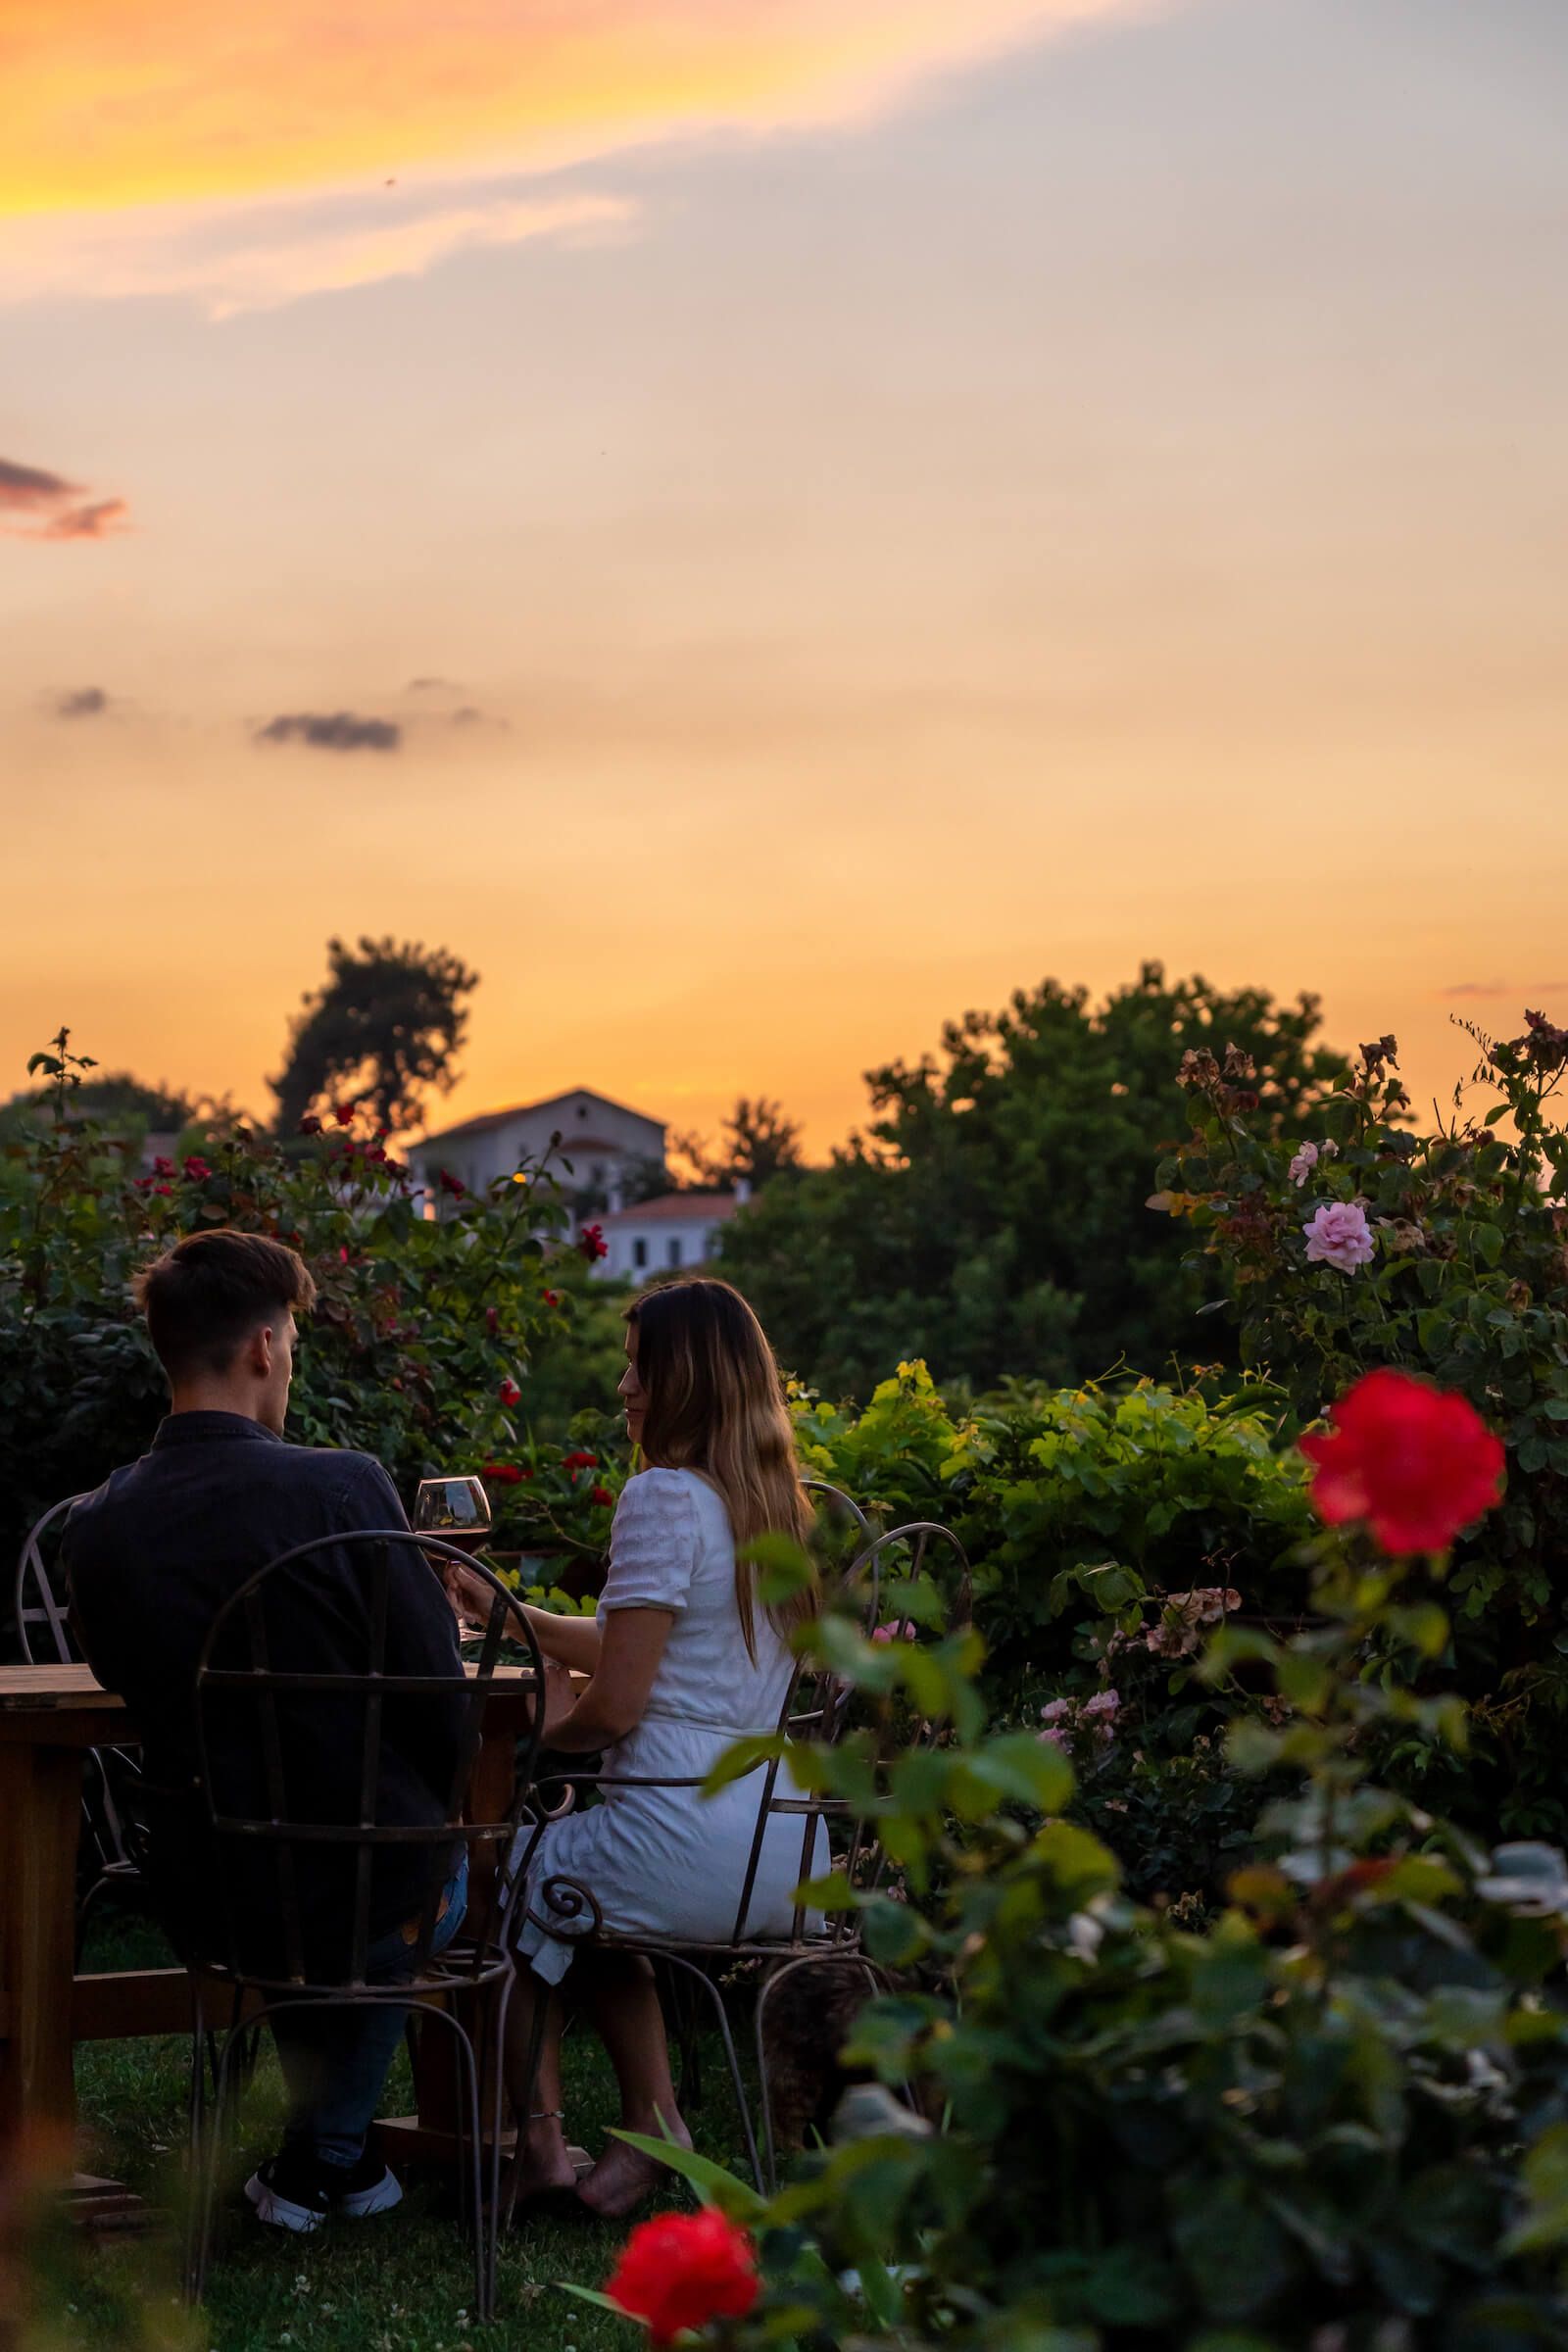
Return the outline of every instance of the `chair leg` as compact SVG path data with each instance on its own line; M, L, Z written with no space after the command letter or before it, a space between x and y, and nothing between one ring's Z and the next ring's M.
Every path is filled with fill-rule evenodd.
M662 1977L680 2062L678 2100L683 2114L700 2110L703 2102L703 2088L700 2042L700 2014L695 2000L689 1996L678 1974L673 1971L662 1971Z
M840 1954L810 1953L787 1961L763 1977L759 1986L754 2019L754 2028L763 2146L767 2175L765 2194L777 2193L777 2158L773 2112L765 2043L765 2014L768 2000L779 1985L804 1967L853 1966L865 1977L873 1996L886 1988L886 1982L877 1968L857 1949Z
M199 2303L204 2292L210 2250L219 2163L221 2151L230 2057L241 2037L238 2029L232 2025L220 2035L212 2110L196 2160L192 2223L193 2237L186 2272L186 2300L192 2304ZM199 2055L193 2067L194 2082L204 2082Z
M478 2063L472 2038L452 2011L430 2006L423 2011L427 2020L439 2019L451 2034L461 2088L457 2107L460 2172L474 2237L475 2320L485 2324L494 2318L493 2268L490 2258L483 2204L483 2168Z
M193 1991L194 2011L191 2045L184 2259L182 2269L184 2300L191 2305L197 2300L198 2251L197 2230L206 2131L206 2096L209 2036L204 2032L199 1991Z
M505 2062L507 2022L514 1977L509 1974L503 1981L494 2007L493 2028L495 2046L492 2074L493 2086L489 2158L489 2198L481 2205L478 2218L486 2238L488 2298L485 2317L494 2319L497 2302L501 2224L500 2205L501 2143L506 2102Z
M704 1989L715 2014L739 2115L748 2158L759 2193L767 2194L756 2132L753 2123L738 2053L721 1989L705 1970L681 1954L666 1952L660 1955Z
M521 2151L536 2090L552 1987L537 1979L521 2102L517 2110L518 2156ZM510 2225L515 2204L517 2165L514 2161L510 2181L505 2219ZM506 2002L510 2005L511 1984L509 1980Z

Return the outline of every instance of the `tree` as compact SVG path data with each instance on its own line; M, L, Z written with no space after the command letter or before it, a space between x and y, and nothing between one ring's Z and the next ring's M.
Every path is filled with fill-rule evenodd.
M425 1090L449 1091L455 1081L454 1061L466 1037L467 1014L463 1003L479 979L447 950L362 936L356 949L335 938L328 942L329 974L323 986L302 998L302 1010L292 1021L284 1069L269 1083L277 1100L277 1131L290 1134L308 1113L333 1099L353 1099L386 1129L403 1132L419 1122Z
M149 1133L178 1134L198 1120L202 1106L194 1100L172 1091L165 1084L149 1086L125 1072L109 1073L82 1079L65 1098L65 1107L70 1117L95 1119L109 1134L137 1139ZM0 1109L0 1136L16 1135L36 1112L41 1100L37 1090L26 1090L11 1098Z
M1321 1023L1318 999L1305 995L1287 1007L1259 989L1221 992L1200 977L1167 984L1161 965L1145 964L1136 982L1092 1006L1086 990L1047 981L998 1014L970 1013L943 1030L942 1054L868 1072L873 1120L825 1168L786 1174L725 1230L723 1265L753 1300L785 1363L832 1393L867 1395L892 1361L924 1356L939 1379L990 1386L1010 1375L1068 1382L1104 1373L1121 1361L1157 1373L1173 1353L1218 1355L1224 1337L1212 1322L1197 1323L1200 1279L1183 1266L1182 1237L1147 1206L1159 1152L1192 1124L1176 1072L1186 1048L1234 1049L1253 1064L1258 1119L1291 1124L1348 1072L1345 1058L1312 1042Z
M755 1099L740 1097L724 1122L718 1149L712 1151L702 1136L685 1135L674 1138L673 1151L689 1167L696 1187L730 1191L743 1178L758 1192L780 1172L803 1167L799 1123L785 1116L780 1102L761 1096Z

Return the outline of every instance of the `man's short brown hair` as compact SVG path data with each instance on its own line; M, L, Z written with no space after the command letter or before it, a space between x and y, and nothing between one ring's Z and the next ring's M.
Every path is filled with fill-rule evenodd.
M239 1346L263 1323L286 1310L305 1312L316 1298L316 1283L296 1250L261 1235L218 1227L188 1236L134 1277L131 1294L144 1313L152 1345L172 1381L227 1370Z

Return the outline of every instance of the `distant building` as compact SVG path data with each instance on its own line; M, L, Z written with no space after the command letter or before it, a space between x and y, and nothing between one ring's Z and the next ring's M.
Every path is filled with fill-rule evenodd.
M495 1180L513 1175L523 1162L536 1163L550 1154L550 1166L573 1202L592 1215L645 1184L650 1166L662 1175L665 1162L665 1125L587 1089L578 1089L540 1101L488 1113L427 1136L411 1150L410 1160L439 1208L439 1177L444 1170L472 1192L482 1192Z
M716 1254L723 1229L742 1203L748 1190L743 1179L735 1194L669 1193L625 1208L612 1210L599 1219L609 1253L595 1265L600 1278L638 1281L672 1272L699 1268Z

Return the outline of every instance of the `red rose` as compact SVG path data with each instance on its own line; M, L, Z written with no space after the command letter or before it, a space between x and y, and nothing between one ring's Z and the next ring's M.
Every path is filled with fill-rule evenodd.
M192 1154L183 1161L183 1170L186 1177L195 1182L207 1181L213 1173L210 1166L200 1155Z
M549 1307L554 1308L560 1305L560 1294L552 1290L546 1290L543 1294L543 1302Z
M155 1185L153 1189L156 1194L162 1196L172 1196L172 1186L166 1182Z
M308 1114L300 1120L297 1132L304 1136L316 1136L321 1132L322 1123L319 1117L313 1114Z
M346 1264L350 1261L350 1251L347 1245L341 1245L339 1252L340 1261Z
M514 1380L508 1376L500 1382L497 1393L501 1402L508 1408L515 1405L520 1399L521 1390Z
M714 2208L706 2207L696 2214L666 2214L639 2225L629 2238L607 2287L608 2296L621 2311L644 2322L654 2347L667 2346L683 2331L700 2328L715 2318L745 2318L758 2300L760 2281L750 2235Z
M597 1455L588 1451L575 1451L563 1456L562 1467L569 1471L587 1468L596 1468L600 1465Z
M480 1476L491 1483L509 1486L519 1483L524 1475L521 1469L514 1465L491 1462L483 1465Z
M581 1231L577 1247L589 1264L609 1254L609 1247L603 1236L602 1227L597 1223L585 1226Z
M460 1179L445 1169L438 1171L438 1182L441 1190L455 1198L460 1199L466 1197L466 1187Z
M499 1310L493 1305L486 1309L485 1317L487 1330L493 1337L499 1328Z
M1394 1555L1446 1550L1456 1535L1495 1503L1504 1463L1503 1446L1462 1396L1438 1390L1409 1375L1385 1366L1366 1375L1330 1410L1330 1433L1301 1439L1301 1451L1314 1466L1311 1493L1315 1509L1327 1524L1366 1521L1381 1548Z
M173 1162L167 1157L160 1155L155 1157L153 1165L155 1174L160 1177L171 1177L175 1173Z
M340 1127L351 1125L356 1114L356 1108L353 1102L346 1102L333 1105L333 1116Z
M604 1507L612 1506L614 1498L611 1491L601 1485L596 1484L591 1491L589 1499L592 1504Z

